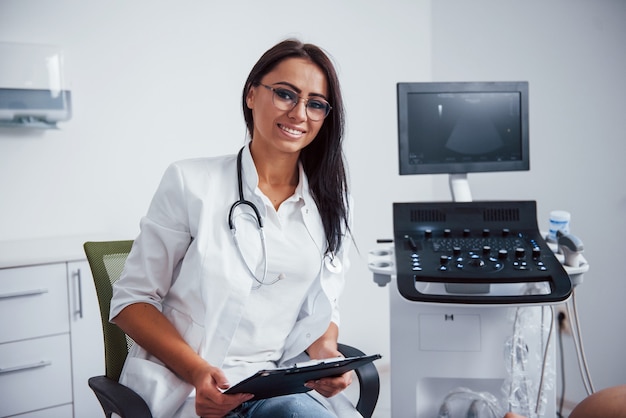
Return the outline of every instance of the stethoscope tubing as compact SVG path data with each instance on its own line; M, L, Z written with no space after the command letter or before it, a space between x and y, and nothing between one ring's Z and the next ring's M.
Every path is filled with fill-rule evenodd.
M229 211L228 222L234 241L243 262L251 275L257 283L256 289L263 285L270 285L274 284L280 280L280 276L271 282L266 283L268 266L267 263L267 250L263 227L263 221L260 212L255 204L248 200L244 199L243 192L242 167L242 158L243 148L238 152L237 159L237 175L239 199L232 204ZM247 263L239 245L236 234L236 228L233 219L234 210L241 205L247 206L252 209L257 224L262 245L263 255L263 275L260 281L254 272ZM342 269L341 261L333 254L327 254L324 258L324 263L329 271L336 273L340 272Z
M233 213L236 208L241 205L245 205L250 207L254 211L258 227L261 229L263 228L263 223L262 218L258 209L255 204L250 201L244 199L243 194L242 167L242 157L243 147L239 152L237 156L237 173L238 187L239 199L231 205L229 212L228 220L229 228L233 231L237 231L233 221Z
M235 245L243 262L250 274L258 284L254 288L256 289L263 285L271 285L280 280L280 276L271 282L266 283L268 266L267 259L267 247L264 234L263 225L263 221L260 212L254 203L243 198L242 159L243 147L237 155L237 174L239 199L232 204L229 211L228 220L229 227L231 231ZM237 238L237 231L233 219L234 210L241 205L247 206L253 210L259 233L262 245L263 271L263 275L261 281L257 278L255 273L250 267L246 261Z

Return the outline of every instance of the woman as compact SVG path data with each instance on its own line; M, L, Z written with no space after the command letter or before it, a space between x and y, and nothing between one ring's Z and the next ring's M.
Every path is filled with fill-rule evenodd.
M351 373L306 384L322 397L299 394L255 401L250 394L225 395L223 390L259 370L290 363L307 356L314 359L340 356L337 347L339 318L336 303L343 288L349 242L349 201L342 149L344 119L342 99L335 69L323 50L313 45L287 39L267 51L254 66L244 86L242 105L250 140L237 156L195 159L174 163L167 169L144 219L121 278L115 285L110 318L136 341L124 366L120 381L143 396L155 417L282 417L297 413L299 417L335 417L333 410L356 413L343 395L335 396L351 383Z

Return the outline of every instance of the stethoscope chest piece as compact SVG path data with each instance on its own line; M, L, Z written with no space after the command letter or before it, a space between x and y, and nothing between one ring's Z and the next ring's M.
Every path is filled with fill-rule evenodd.
M326 269L332 273L339 273L341 272L343 267L341 261L336 257L334 253L330 253L325 256L324 261L324 262Z

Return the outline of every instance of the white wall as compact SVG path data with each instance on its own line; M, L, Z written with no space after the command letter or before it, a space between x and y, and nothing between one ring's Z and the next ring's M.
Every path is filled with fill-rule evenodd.
M0 1L0 41L53 43L64 46L74 105L74 118L57 132L30 132L8 129L0 131L0 195L3 201L0 216L0 238L9 239L105 231L132 235L166 164L178 158L234 152L243 142L245 134L240 108L240 92L248 72L263 51L288 35L323 45L336 59L345 91L349 120L348 153L371 138L381 148L386 145L389 166L393 164L394 132L394 81L413 74L428 75L428 25L413 26L415 15L427 23L424 3L399 1L387 4L322 1L304 11L287 1L254 2L146 1L118 2L64 0L54 1ZM417 54L398 57L392 47L398 39L414 41ZM375 97L379 105L372 109L369 97ZM353 175L361 175L357 163Z
M0 128L0 240L23 239L63 235L102 234L119 238L133 238L166 165L175 159L237 152L246 137L240 106L241 90L250 68L265 50L288 35L319 44L335 58L344 93L348 119L346 149L357 210L354 231L362 257L355 251L343 306L342 340L369 352L382 352L388 362L388 301L386 289L376 288L365 265L367 252L379 237L391 237L391 201L403 199L406 185L426 196L430 193L430 179L397 179L395 81L430 78L430 57L429 1L347 1L319 0L311 4L280 0L252 1L155 1L0 0L0 41L60 44L65 48L68 79L72 89L74 117L57 131L31 131Z
M624 31L624 3L620 1L492 1L430 0L350 1L319 0L305 5L284 0L214 2L190 0L163 1L0 0L0 41L53 43L65 47L67 68L73 96L74 117L58 131L38 132L0 128L0 240L94 233L132 239L166 164L179 158L236 152L246 136L239 104L241 88L249 69L264 50L288 35L322 45L335 58L344 90L348 116L346 149L357 212L355 230L357 245L344 301L343 340L388 357L388 290L375 287L364 260L377 238L392 237L391 202L398 201L448 199L446 181L438 176L397 176L396 82L438 79L528 79L531 83L531 172L469 176L475 198L537 199L542 224L553 207L572 211L572 228L585 242L592 269L579 293L587 352L598 387L623 382L626 371L621 357L626 345L619 319L626 315L619 298L625 292L615 258L620 257L618 238L624 234L624 187L618 183L625 173L617 158L624 154L624 104L619 101L624 92ZM575 385L578 370L572 360L567 373ZM572 186L566 183L565 176L573 176ZM583 397L579 387L572 399Z
M531 171L522 173L480 174L469 176L474 199L528 199L537 201L540 227L547 229L549 212L554 209L568 210L572 213L571 230L583 240L590 270L576 292L585 348L596 389L626 383L626 362L622 359L626 348L626 334L623 320L626 316L626 305L622 302L626 291L622 262L623 242L626 231L626 186L626 165L623 160L626 155L626 48L626 2L617 0L559 0L547 1L448 0L432 2L432 80L528 80L530 88L530 131ZM566 367L566 399L581 400L585 394L576 362L571 337L564 340ZM434 190L445 190L445 180L442 175L435 183L444 185Z

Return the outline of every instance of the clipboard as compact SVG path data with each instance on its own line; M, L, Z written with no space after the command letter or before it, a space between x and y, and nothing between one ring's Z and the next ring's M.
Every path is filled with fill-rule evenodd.
M238 383L224 392L225 394L250 393L255 395L253 399L257 400L290 394L307 392L312 390L303 385L308 381L333 376L337 376L381 358L379 354L362 356L309 361L303 365L297 364L295 366L264 370L259 371Z

